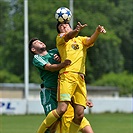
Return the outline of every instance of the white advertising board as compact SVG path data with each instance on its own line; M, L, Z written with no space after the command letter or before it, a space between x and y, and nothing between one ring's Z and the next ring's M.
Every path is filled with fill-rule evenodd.
M131 107L133 107L132 98L93 98L91 99L94 105L94 107L90 110L94 113L98 113L109 112L113 113L118 112L125 113L129 113L133 112L133 108Z
M0 114L25 114L26 112L26 100L18 99L0 99Z
M33 114L44 114L44 111L42 106L40 102L40 99L30 99L27 101L24 99L6 99L2 98L4 99L0 99L0 114ZM131 98L93 98L91 99L94 105L94 107L90 109L88 108L86 108L85 113L86 115L90 110L93 113L97 113L112 112L110 113L118 112L129 113L133 113L133 98L129 97Z

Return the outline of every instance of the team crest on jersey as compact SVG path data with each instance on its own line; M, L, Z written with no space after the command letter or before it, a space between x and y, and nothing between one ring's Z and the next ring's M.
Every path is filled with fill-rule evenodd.
M79 45L76 43L72 44L71 46L74 50L79 49Z

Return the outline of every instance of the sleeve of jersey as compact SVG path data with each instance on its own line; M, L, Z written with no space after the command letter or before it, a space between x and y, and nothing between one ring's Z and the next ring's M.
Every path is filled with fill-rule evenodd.
M86 44L86 40L88 37L87 36L83 37L80 36L80 38L82 41L84 46L86 46L88 48L93 46L95 44L93 43L90 45Z
M56 40L56 46L60 45L65 44L65 42L64 38L66 34L64 33L60 33L62 34L58 34Z
M59 56L59 52L57 48L55 50L57 55Z
M33 63L35 67L36 65L37 68L44 69L44 65L45 65L49 62L47 62L43 59L42 58L42 57L38 55L34 55Z
M54 51L54 54L58 54L59 55L58 49L56 48L53 49L48 51Z

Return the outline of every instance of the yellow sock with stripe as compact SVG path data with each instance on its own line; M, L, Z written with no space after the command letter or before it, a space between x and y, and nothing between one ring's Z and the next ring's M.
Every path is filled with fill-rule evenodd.
M77 133L79 130L80 125L77 124L72 121L70 125L69 132L70 133Z
M54 110L50 112L44 120L40 126L37 132L38 133L44 133L59 117L60 119L60 117L57 112L58 111Z

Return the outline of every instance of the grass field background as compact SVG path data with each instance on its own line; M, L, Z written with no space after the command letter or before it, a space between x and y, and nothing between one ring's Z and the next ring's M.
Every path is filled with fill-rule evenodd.
M133 114L113 113L115 114L106 113L104 114L89 114L84 116L90 121L90 122L95 133L133 133ZM45 117L45 115L0 115L0 133L36 133L36 131L42 121Z

